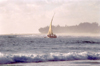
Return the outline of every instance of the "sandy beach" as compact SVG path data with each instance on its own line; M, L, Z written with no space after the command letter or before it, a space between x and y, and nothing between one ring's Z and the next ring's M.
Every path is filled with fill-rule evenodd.
M51 62L44 62L40 63L42 62L38 63L20 63L12 64L8 64L0 65L1 66L100 66L100 61L98 60L78 60L76 61L65 61Z

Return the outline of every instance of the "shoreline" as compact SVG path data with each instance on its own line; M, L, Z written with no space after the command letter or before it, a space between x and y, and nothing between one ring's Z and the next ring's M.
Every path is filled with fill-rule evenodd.
M52 66L50 65L55 66L67 66L65 65L70 66L74 65L75 66L75 65L78 66L82 65L83 66L91 65L89 66L94 65L99 66L100 62L100 60L77 60L75 61L63 61L51 62L47 62L33 63L23 63L9 64L5 64L2 66L7 66L5 65L10 66Z

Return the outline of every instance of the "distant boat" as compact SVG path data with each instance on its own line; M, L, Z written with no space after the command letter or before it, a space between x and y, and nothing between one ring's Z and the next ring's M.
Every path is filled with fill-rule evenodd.
M47 36L49 38L56 38L58 37L54 34L53 33L52 27L52 23L54 16L55 15L53 15L49 28Z

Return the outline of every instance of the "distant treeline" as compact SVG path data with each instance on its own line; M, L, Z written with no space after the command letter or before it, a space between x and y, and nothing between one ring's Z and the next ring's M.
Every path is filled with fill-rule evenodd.
M69 26L58 26L60 25L56 26L52 26L54 34L55 33L91 33L95 34L100 33L100 25L99 27L98 23L94 22L94 23L83 22L85 23L80 23L79 25ZM45 33L43 34L48 33L49 26L45 26L47 27L41 28L39 30L40 33Z

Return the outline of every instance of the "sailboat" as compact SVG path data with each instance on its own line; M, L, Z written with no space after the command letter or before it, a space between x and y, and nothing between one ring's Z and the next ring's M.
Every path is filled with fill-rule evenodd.
M47 36L49 38L57 38L57 37L53 32L52 27L52 23L54 16L55 15L53 15L49 28Z

